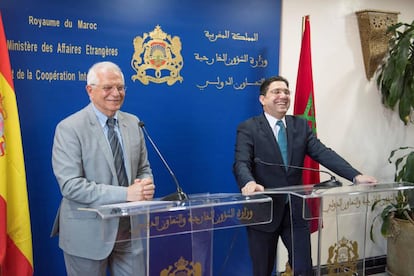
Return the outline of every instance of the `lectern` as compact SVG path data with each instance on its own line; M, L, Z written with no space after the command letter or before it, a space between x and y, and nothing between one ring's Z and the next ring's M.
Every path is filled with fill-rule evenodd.
M96 212L102 219L102 226L104 231L103 241L106 241L105 228L111 220L123 218L131 218L131 236L124 238L132 241L134 247L144 252L142 259L136 261L136 265L145 266L145 274L153 276L188 275L200 276L212 275L213 255L214 251L213 244L213 235L215 230L268 223L272 220L272 199L266 195L260 194L249 196L238 194L221 193L213 194L206 193L202 194L189 195L189 199L185 201L163 201L156 199L152 201L134 202L100 206L96 208L85 208L81 210ZM266 211L255 212L259 206L261 211L264 205Z
M393 201L398 191L411 190L414 188L412 183L381 183L377 184L362 184L329 188L312 185L301 185L265 190L263 194L287 194L290 204L294 201L300 201L301 205L303 218L310 220L314 219L318 221L319 228L316 248L317 252L317 258L313 265L316 269L316 275L321 275L321 267L325 269L323 275L365 275L366 269L366 250L367 240L370 239L369 232L374 215L371 210L372 204L380 199L385 199L382 201ZM319 211L312 215L308 208L308 204L310 200L318 200L320 205ZM335 223L327 223L332 219ZM331 228L327 225L335 225Z

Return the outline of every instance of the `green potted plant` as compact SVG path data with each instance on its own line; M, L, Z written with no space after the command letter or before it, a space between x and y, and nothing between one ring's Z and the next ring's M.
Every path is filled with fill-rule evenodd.
M386 54L382 63L378 68L377 73L377 85L381 93L383 106L394 110L398 104L398 110L399 116L405 125L413 124L414 100L414 20L410 24L400 22L391 26L387 29L387 33L391 33L391 37L389 41L388 53ZM405 182L414 183L414 147L401 147L391 152L387 161L395 164L395 173L394 180L397 182ZM406 215L407 208L414 207L414 194L411 196L406 193L397 196L396 204L387 206L384 210L381 218L385 219L382 231L383 234L387 234L389 214L401 218ZM374 204L374 208L378 204ZM411 198L411 205L409 198Z
M389 44L388 52L384 59L384 61L379 68L377 78L377 85L381 93L384 106L393 110L398 103L399 116L406 126L410 121L412 124L412 115L414 104L414 20L411 24L403 23L398 23L388 28L387 32L392 34Z
M374 228L376 219L381 219L381 233L387 240L387 270L394 275L413 275L414 267L411 259L414 254L414 190L399 190L395 196L394 200L390 201L385 198L381 198L374 202L370 210L373 211L382 203L386 203L381 212L375 216L370 229L370 238L374 241ZM395 171L394 180L412 186L414 182L414 147L400 147L390 153L388 161L395 164Z
M414 123L413 117L414 103L414 20L411 24L403 23L398 23L389 27L387 32L392 34L389 44L388 52L384 58L382 65L378 68L377 75L377 85L381 93L382 99L384 106L393 110L398 106L398 115L405 125ZM380 203L384 203L382 211L375 217L370 230L370 234L371 240L374 240L373 232L375 219L381 218L381 234L387 238L387 270L394 275L413 275L414 267L411 260L414 255L414 190L399 190L392 202L385 199L379 199L372 205L371 210L378 208ZM414 147L406 146L394 150L389 154L388 162L395 164L395 171L394 180L397 182L402 182L408 185L414 185Z
M373 224L371 226L370 234L371 240L374 240L373 231L375 220L380 218L382 219L381 230L381 234L385 237L393 236L393 225L394 227L393 220L395 218L402 220L408 220L414 224L413 210L414 204L414 196L412 191L408 190L399 190L393 202L387 202L388 199L380 199L374 202L371 208L373 212L380 203L385 203L386 205L380 214L374 218ZM394 181L398 182L414 183L414 147L400 147L390 153L388 160L389 163L394 163L395 169ZM395 156L399 153L398 157Z

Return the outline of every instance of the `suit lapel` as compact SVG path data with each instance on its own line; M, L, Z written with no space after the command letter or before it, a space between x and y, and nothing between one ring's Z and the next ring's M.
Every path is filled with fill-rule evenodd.
M98 141L99 149L101 149L111 171L114 175L116 175L116 171L113 159L113 157L111 149L103 130L96 117L96 115L91 104L88 107L87 119L89 120L91 135L91 136L96 137Z
M288 158L289 164L292 159L293 141L293 131L294 133L293 126L293 117L291 116L286 115L285 117L286 125L287 140L288 152Z
M274 136L273 131L266 118L263 113L263 115L259 118L260 127L266 137L269 137L272 142L273 145L274 143L274 146L278 147L277 142Z
M278 144L273 132L272 128L266 118L264 114L260 116L259 121L260 127L263 132L265 137L266 137L265 140L269 141L269 150L272 151L276 151L277 155L276 153L277 160L271 162L275 162L279 164L283 164L283 158Z

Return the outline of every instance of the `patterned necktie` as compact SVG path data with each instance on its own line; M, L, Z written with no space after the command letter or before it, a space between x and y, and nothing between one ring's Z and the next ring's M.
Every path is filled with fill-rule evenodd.
M277 140L279 145L280 151L281 151L284 164L287 165L287 139L286 130L282 120L278 120L276 124L279 128Z
M118 179L119 185L122 186L128 186L128 181L124 164L122 149L121 145L119 141L118 136L114 129L116 120L115 118L108 118L107 122L108 128L108 138L112 151L114 159L114 163Z
M117 175L119 186L128 186L128 181L124 164L123 160L123 156L122 149L118 136L114 129L116 121L116 118L108 118L107 122L108 130L108 138L112 151L114 159L114 163ZM130 217L126 216L124 217L120 217L118 230L116 240L119 241L125 241L131 239L131 234Z

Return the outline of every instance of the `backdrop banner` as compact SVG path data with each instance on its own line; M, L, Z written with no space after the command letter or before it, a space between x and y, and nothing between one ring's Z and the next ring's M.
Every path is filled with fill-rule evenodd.
M127 89L123 110L137 115L145 124L146 128L173 170L186 194L211 192L239 192L232 173L236 128L240 122L261 112L258 89L262 79L278 73L281 0L211 0L207 1L173 0L76 1L28 0L2 0L0 4L9 53L19 112L26 170L33 239L34 269L36 275L64 275L63 257L55 239L50 239L49 234L61 197L51 166L51 151L55 127L60 120L90 103L85 88L87 71L92 64L106 60L116 62L123 70ZM221 238L220 233L214 236L214 270L219 267L221 275L234 275L223 268L224 259L229 266L234 262L246 272L250 269L247 242L236 230L237 239L225 237ZM175 192L175 183L152 147L147 143L156 186L156 198ZM234 257L227 256L231 248ZM242 250L234 250L238 245Z

